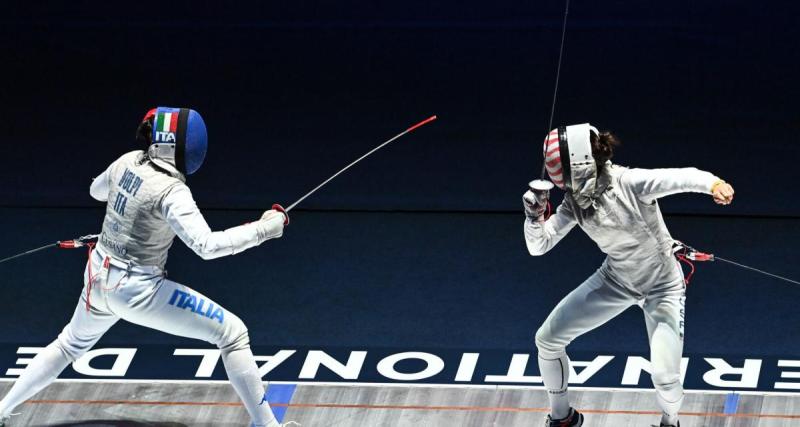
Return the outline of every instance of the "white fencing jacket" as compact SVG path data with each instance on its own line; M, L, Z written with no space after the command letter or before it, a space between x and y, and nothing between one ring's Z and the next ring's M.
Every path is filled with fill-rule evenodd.
M673 240L666 227L657 202L658 198L682 192L693 192L711 194L712 187L719 178L710 173L693 168L665 169L633 169L614 165L609 162L601 173L592 206L581 210L568 192L554 214L545 223L527 218L524 224L524 233L527 247L531 255L542 255L555 246L575 225L579 225L607 256L601 268L611 280L639 295L643 295L655 287L683 281L682 271L672 255Z
M283 231L283 215L277 215L222 231L212 232L196 204L182 174L176 170L157 166L148 160L143 151L134 151L124 155L110 165L91 185L90 193L95 200L108 202L98 246L105 253L115 258L139 266L155 266L163 269L166 263L168 251L176 235L197 254L205 260L238 253L260 244L269 239L281 236Z

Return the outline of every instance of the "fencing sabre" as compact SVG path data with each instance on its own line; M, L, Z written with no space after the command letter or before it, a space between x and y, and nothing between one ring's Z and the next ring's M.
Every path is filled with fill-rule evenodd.
M424 125L437 119L436 114L410 127L374 148L346 166L324 181L285 209L286 213L291 210L300 203L342 173L359 162L385 146L392 142Z
M551 131L554 117L554 111L556 104L557 95L559 84L561 66L565 42L565 36L569 6L569 0L566 0L565 10L562 28L561 42L560 46L557 69L556 77L551 108L551 112L548 126L545 132L546 133ZM535 193L541 193L546 192L552 189L555 185L550 181L545 179L546 169L543 158L543 162L541 170L540 179L533 180L529 184L529 189ZM548 203L547 201L549 209L549 200Z

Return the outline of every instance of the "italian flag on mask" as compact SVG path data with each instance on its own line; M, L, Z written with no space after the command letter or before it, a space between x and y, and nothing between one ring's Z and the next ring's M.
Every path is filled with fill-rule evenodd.
M173 113L169 112L159 112L156 117L156 121L155 125L156 131L165 132L176 132L177 125L178 119L178 113L177 111Z

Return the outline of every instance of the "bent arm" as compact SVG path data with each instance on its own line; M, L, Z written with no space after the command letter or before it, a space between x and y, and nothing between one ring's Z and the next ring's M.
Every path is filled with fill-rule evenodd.
M693 192L707 194L711 194L713 185L721 179L709 172L703 171L691 167L689 168L654 169L629 169L621 176L621 182L625 185L629 186L640 201L650 204L659 198L674 194L686 192Z
M573 212L565 200L557 209L556 213L544 222L537 221L527 217L524 224L524 235L529 253L533 256L543 255L555 246L577 223Z
M94 179L90 187L90 193L91 197L98 201L105 202L107 201L110 188L110 182L109 184L110 174L110 166L106 170Z
M266 220L262 219L246 224L215 232L211 230L196 204L188 187L184 185L178 185L163 198L161 209L162 213L179 238L200 257L206 260L239 253L260 244L269 239L281 236L283 231L283 216L279 215Z

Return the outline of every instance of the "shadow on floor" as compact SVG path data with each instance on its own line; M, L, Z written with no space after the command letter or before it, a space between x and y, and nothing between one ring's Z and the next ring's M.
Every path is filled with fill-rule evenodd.
M172 422L151 422L141 421L119 420L87 420L82 421L52 424L41 424L34 427L118 427L189 427L185 424Z

